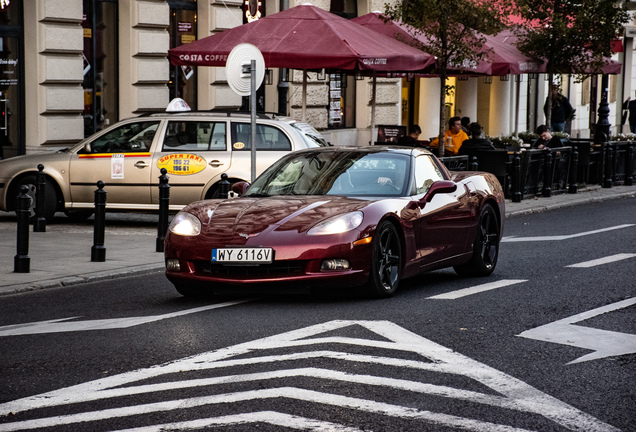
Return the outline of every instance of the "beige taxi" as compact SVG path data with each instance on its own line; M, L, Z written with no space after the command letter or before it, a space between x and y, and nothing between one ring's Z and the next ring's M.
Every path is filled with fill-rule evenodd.
M107 194L106 210L137 211L157 211L159 206L159 179L162 167L167 170L170 188L170 211L177 211L193 201L218 196L221 174L226 173L231 183L251 180L251 115L242 113L182 112L178 113L158 113L125 120L84 140L76 145L57 152L20 156L0 161L0 210L15 210L17 196L22 185L28 186L28 195L35 196L37 166L42 163L46 177L44 214L49 220L56 211L63 211L71 218L85 218L93 214L95 193L97 181L104 181ZM279 158L294 150L328 145L320 134L311 126L289 118L258 114L256 128L256 171L258 175Z

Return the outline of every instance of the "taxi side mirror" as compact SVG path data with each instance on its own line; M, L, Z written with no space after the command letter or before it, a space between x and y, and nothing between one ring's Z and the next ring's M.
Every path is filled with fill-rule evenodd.
M251 184L245 181L241 181L231 185L231 191L240 196L244 195L250 185Z
M88 154L92 153L92 150L90 142L87 142L84 146L84 151L87 155Z

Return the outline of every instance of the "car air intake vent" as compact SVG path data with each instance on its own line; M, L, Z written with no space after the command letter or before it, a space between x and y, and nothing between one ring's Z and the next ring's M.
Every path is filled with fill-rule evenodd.
M295 261L276 261L271 264L266 264L251 266L234 266L218 264L213 264L207 261L199 261L195 262L196 273L206 273L221 276L244 279L259 278L276 277L305 274L304 272L308 261Z

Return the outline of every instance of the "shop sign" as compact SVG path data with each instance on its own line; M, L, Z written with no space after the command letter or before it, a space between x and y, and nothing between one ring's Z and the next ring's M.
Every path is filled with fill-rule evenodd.
M178 22L178 32L191 32L193 27L191 22Z
M0 9L4 10L4 9L8 8L10 4L10 0L0 0Z
M207 164L205 159L199 156L192 154L186 154L177 153L164 156L157 161L157 165L159 169L164 168L166 169L168 174L179 175L189 175L198 173L204 170Z

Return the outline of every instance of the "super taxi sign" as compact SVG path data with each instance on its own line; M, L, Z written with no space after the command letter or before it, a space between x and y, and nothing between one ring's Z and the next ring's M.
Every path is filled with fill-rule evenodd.
M189 175L198 173L204 170L206 166L206 160L198 155L181 153L176 153L164 156L157 161L157 165L159 169L164 168L166 169L168 174L179 175Z

